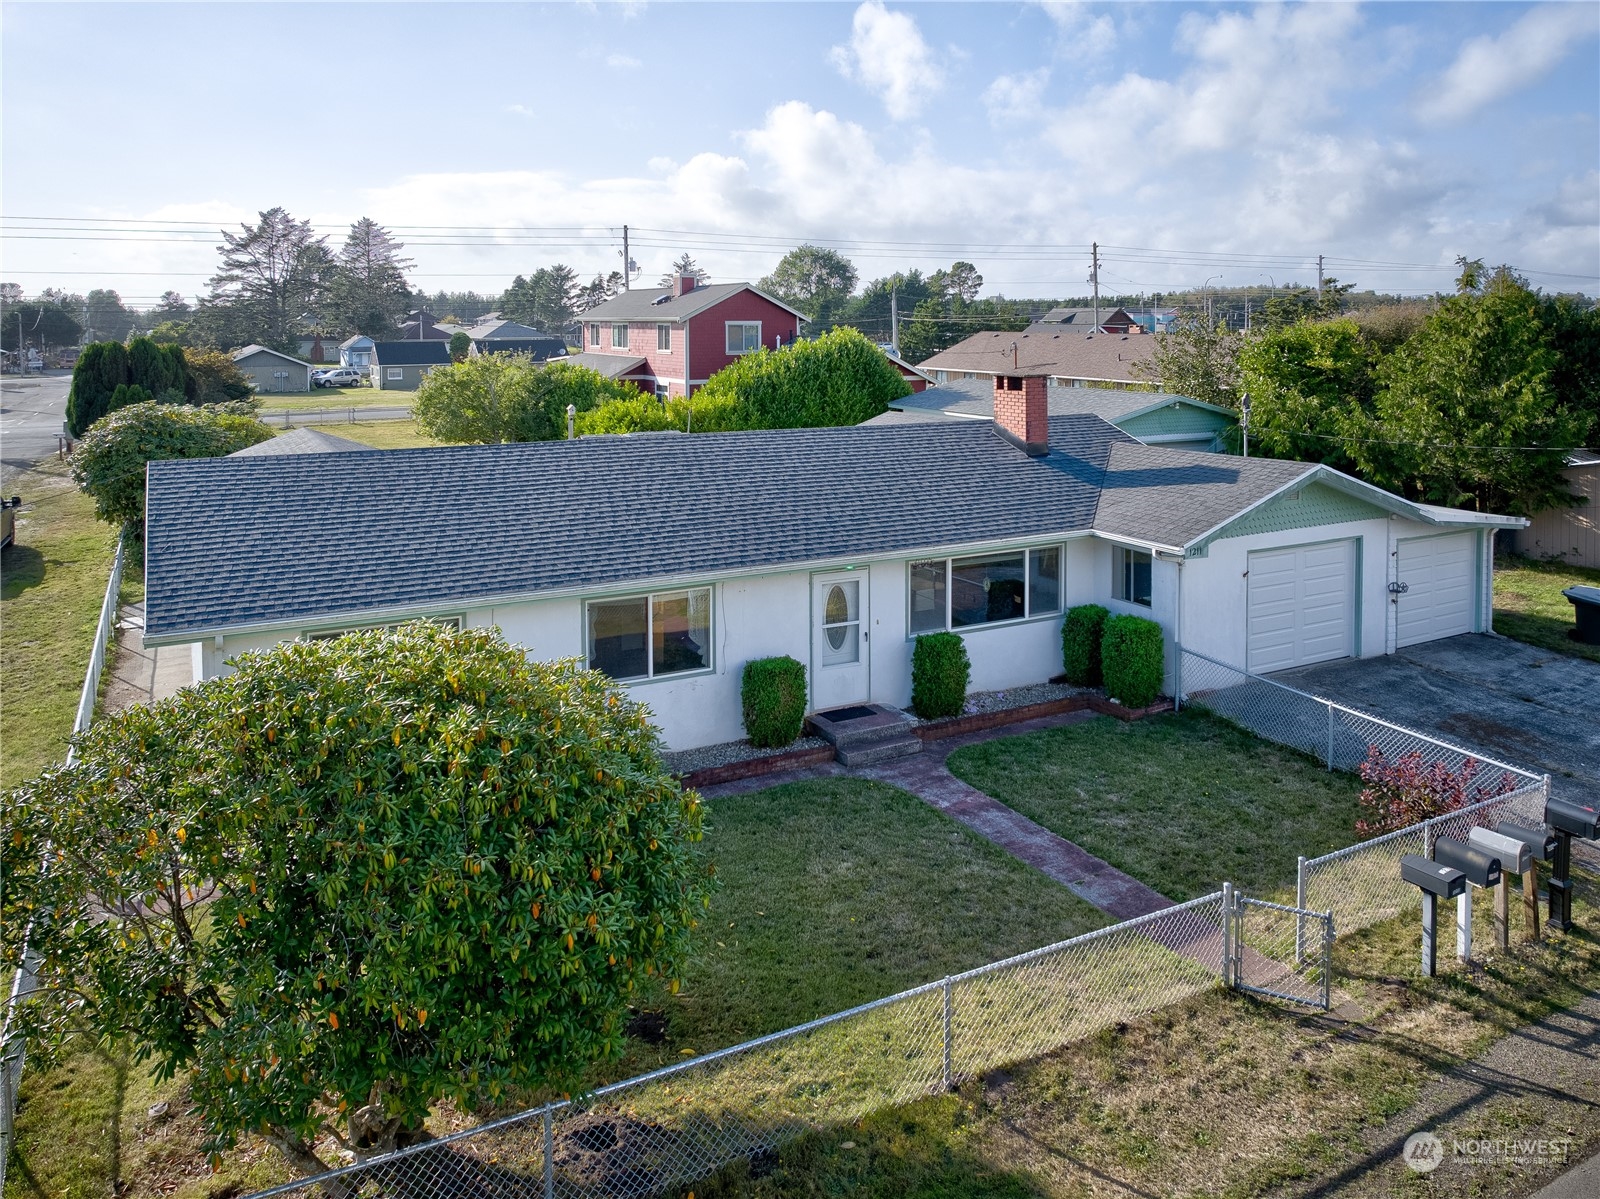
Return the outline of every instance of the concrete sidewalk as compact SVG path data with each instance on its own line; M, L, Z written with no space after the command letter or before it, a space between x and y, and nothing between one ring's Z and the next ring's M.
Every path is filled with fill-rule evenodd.
M1091 712L1073 712L926 743L921 753L854 770L832 763L701 788L701 793L710 800L722 795L744 794L803 779L841 776L871 779L893 785L912 794L1072 891L1084 901L1122 921L1172 906L1172 901L1074 844L954 777L945 766L948 756L957 749L1002 737L1067 726L1098 718Z
M146 704L170 697L183 687L193 682L192 652L188 646L146 648L143 643L144 619L144 604L131 604L123 607L117 616L115 652L100 710L106 712L116 711L134 704Z

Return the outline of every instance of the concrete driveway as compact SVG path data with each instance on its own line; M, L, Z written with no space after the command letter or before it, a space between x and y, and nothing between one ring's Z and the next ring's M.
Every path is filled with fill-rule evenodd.
M1381 658L1333 661L1276 673L1271 678L1537 773L1549 772L1556 796L1600 800L1600 664L1556 654L1505 637L1471 634L1418 645Z

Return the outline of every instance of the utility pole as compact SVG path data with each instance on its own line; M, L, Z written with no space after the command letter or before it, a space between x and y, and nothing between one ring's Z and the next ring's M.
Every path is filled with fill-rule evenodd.
M1244 331L1248 333L1251 327L1251 297L1247 294L1245 298Z
M1324 270L1324 256L1319 254L1317 258L1317 277L1316 290L1319 302L1321 301L1323 294Z
M1094 331L1098 333L1100 324L1099 317L1100 308L1099 299L1098 266L1098 245L1095 241L1092 245L1092 262L1090 279L1093 285L1094 325Z
M623 270L623 290L627 292L630 288L631 264L629 242L629 228L625 223L622 228L623 236L623 243L622 256L624 261Z
M897 286L891 286L891 340L892 352L896 358L900 358L898 335Z

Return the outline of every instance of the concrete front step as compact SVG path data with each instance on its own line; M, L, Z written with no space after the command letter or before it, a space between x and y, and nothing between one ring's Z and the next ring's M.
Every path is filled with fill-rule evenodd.
M842 745L837 748L837 761L847 767L865 766L921 753L923 749L923 739L908 733L885 739L849 745Z
M851 710L847 709L812 714L808 720L815 734L842 749L903 736L912 726L903 713L881 705L855 705L856 710L870 714L852 715L845 719L829 719L837 712Z

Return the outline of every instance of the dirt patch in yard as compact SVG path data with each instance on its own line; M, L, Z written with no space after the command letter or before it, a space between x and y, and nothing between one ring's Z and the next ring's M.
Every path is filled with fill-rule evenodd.
M1538 742L1526 731L1489 718L1468 712L1459 712L1439 720L1439 728L1448 735L1459 737L1469 746L1476 745L1510 755L1532 755L1538 752Z

